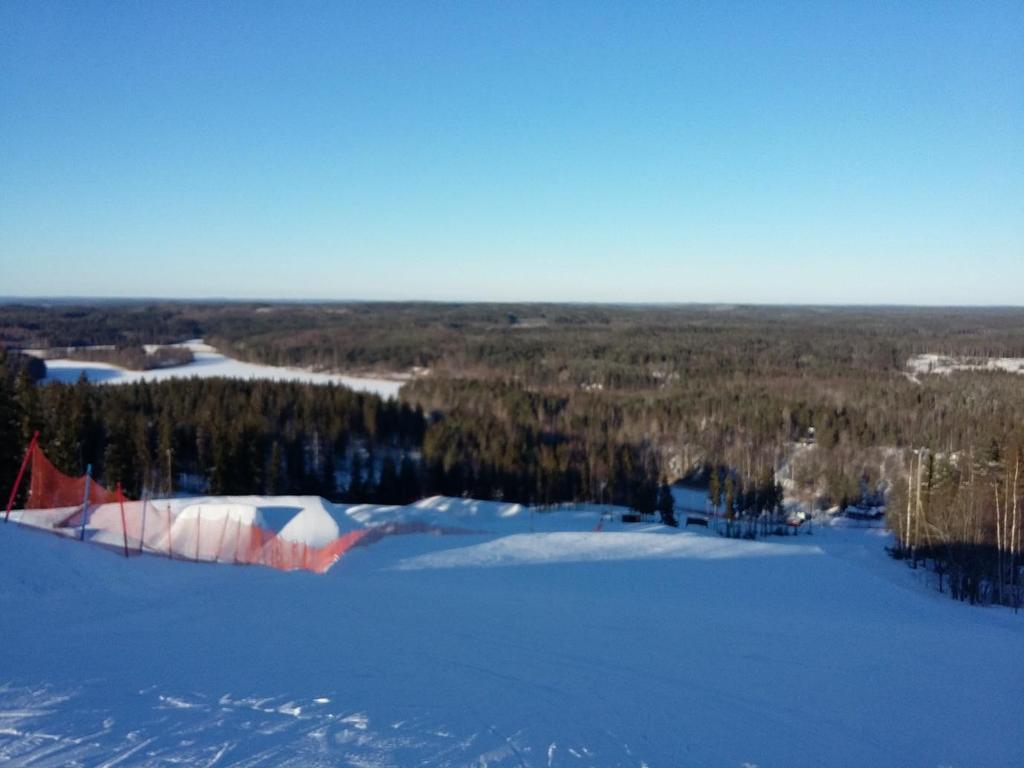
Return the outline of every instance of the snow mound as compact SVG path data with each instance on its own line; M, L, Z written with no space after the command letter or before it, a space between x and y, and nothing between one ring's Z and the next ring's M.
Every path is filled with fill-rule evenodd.
M326 570L368 530L319 497L299 496L264 497L260 496L207 497L158 499L105 504L90 508L83 536L89 541L134 554L156 554L176 558L208 562L261 564L286 569ZM74 538L81 536L81 510L76 507L57 510L19 510L11 514L16 522Z
M682 532L676 535L646 535L618 532L584 533L554 532L531 534L516 534L474 545L416 556L402 561L395 566L402 571L437 568L462 568L670 558L683 558L712 560L729 558L822 555L822 551L816 547L795 547L782 544L741 541Z
M406 506L357 505L348 507L339 506L345 515L362 525L376 525L414 522L445 527L455 527L481 531L523 532L548 530L591 531L601 520L617 520L625 510L615 507L583 504L563 505L549 509L535 508L516 503L437 496L433 496Z
M324 572L354 546L369 546L386 537L402 534L583 534L595 531L641 533L665 532L661 524L623 525L621 508L590 505L568 505L544 510L513 503L435 496L404 506L334 504L316 496L263 496L250 495L160 499L105 504L90 508L84 534L86 540L133 554L154 554L195 561L268 565L286 570L302 569ZM635 539L626 537L593 538L586 536L545 539L510 539L499 546L488 545L467 555L469 564L610 559L624 559L640 556L679 556L683 539L672 543L666 538ZM55 510L27 510L14 512L13 520L69 537L82 536L80 508ZM439 561L405 565L409 568L439 567Z

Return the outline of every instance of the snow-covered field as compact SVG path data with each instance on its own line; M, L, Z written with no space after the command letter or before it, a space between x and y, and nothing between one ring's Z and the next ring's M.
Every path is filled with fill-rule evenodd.
M358 391L371 392L386 398L396 397L404 381L397 379L362 377L248 363L225 356L199 339L178 345L192 350L194 359L190 364L144 371L131 371L109 364L62 359L46 359L47 380L63 382L75 382L83 372L90 381L105 384L121 384L139 381L162 381L174 378L203 377L221 377L250 380L257 379L305 382L315 384L339 384Z
M954 371L1001 371L1024 374L1024 358L989 358L982 360L977 360L951 357L935 354L920 354L909 359L907 364L908 368L913 375L934 373L939 374L948 374Z
M971 608L932 592L915 572L886 558L882 531L815 528L814 534L755 543L651 525L623 526L586 507L543 513L513 505L435 498L411 507L322 506L340 528L413 520L476 530L472 535L403 535L351 550L326 574L171 561L154 556L125 559L107 550L10 524L0 527L0 761L12 766L736 766L1007 766L1024 764L1024 733L1020 727L1024 618L1000 609ZM248 500L271 509L317 506L298 500ZM294 535L314 537L321 529L296 525Z

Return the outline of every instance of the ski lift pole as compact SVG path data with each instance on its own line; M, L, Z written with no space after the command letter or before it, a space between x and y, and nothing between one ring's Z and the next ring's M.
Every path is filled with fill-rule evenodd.
M18 473L7 504L4 518L4 522L7 522L18 491L29 462L31 460L39 435L39 431L35 431L26 450L24 458Z
M80 529L80 540L84 542L88 513L88 506L90 490L91 474L91 464L88 464L86 471L83 500L82 519Z

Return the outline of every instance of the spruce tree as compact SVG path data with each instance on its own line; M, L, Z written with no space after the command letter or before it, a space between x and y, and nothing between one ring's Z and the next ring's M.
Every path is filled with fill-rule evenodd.
M378 503L389 505L401 503L398 474L394 460L389 454L382 460L381 471L376 490L376 496Z
M657 508L663 523L673 527L678 527L678 522L675 516L675 502L670 487L664 484L660 486L658 494Z

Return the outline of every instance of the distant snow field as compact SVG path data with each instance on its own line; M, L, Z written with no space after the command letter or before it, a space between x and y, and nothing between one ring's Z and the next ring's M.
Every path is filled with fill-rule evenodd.
M1024 358L1011 358L1007 357L978 359L959 358L935 354L920 354L909 359L907 363L908 368L912 374L948 374L954 371L1003 371L1024 374Z
M200 340L194 340L177 345L192 350L194 361L190 364L144 371L131 371L109 364L62 359L46 360L47 372L46 380L69 383L76 382L83 372L91 382L106 384L125 384L140 381L163 381L176 378L203 377L222 377L247 380L295 381L316 384L337 384L359 391L377 394L385 398L396 398L404 381L397 377L393 379L352 376L340 374L315 372L301 369L253 364L230 358Z
M464 535L415 534L389 537L347 552L326 574L177 561L155 556L124 558L109 550L12 524L0 527L0 637L0 763L12 766L508 766L512 767L675 766L1007 766L1024 764L1024 731L1019 727L1024 619L1000 608L973 608L933 592L926 575L887 558L883 531L819 526L810 534L752 543L651 524L623 525L610 507L574 506L546 513L518 505L438 497L404 507L334 505L308 496L174 499L184 516L256 518L292 541L321 542L355 528L418 521L472 532Z

